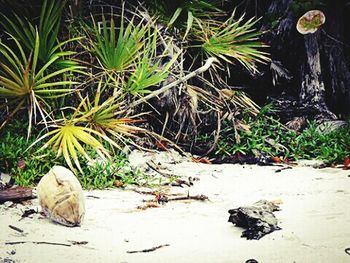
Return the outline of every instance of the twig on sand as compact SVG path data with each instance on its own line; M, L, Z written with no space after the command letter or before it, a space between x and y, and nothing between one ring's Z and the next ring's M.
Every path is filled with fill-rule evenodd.
M182 196L178 197L168 198L168 201L175 201L188 200L192 200L205 201L210 199L207 196L203 195L204 194L192 196L188 194L187 196Z
M191 196L188 192L188 194L189 195L185 196L169 197L165 195L156 196L156 201L159 203L166 203L172 201L176 201L191 200L206 201L210 199L206 196L202 194L201 195L197 195Z
M293 168L289 166L288 166L286 167L285 167L275 170L275 173L279 173L284 170L291 169Z
M139 194L146 195L152 195L156 196L156 197L161 195L172 196L177 196L181 194L179 193L162 193L164 192L159 190L151 191L146 191L135 189L131 190Z
M67 240L73 245L84 245L88 244L88 241L81 241Z
M154 251L163 247L170 246L169 244L164 244L162 245L156 246L148 249L138 250L128 251L126 252L130 254L135 253L146 253Z
M9 242L5 242L5 245L9 245L24 244L28 243L37 244L54 245L61 246L65 246L70 247L71 245L72 244L62 243L51 242L41 241L11 241Z
M150 162L146 162L146 163L148 167L156 172L162 176L169 178L170 177L174 176L174 175L160 170L160 167L152 161Z
M146 205L143 205L137 206L138 211L139 210L145 210L149 208L158 208L160 207L158 203L156 202L147 202Z
M92 195L88 195L85 197L95 199L100 199L100 197Z
M20 233L23 233L25 231L15 226L11 225L9 225L10 228Z

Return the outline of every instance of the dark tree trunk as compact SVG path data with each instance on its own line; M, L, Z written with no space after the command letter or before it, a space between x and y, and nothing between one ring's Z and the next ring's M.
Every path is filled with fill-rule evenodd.
M319 121L327 120L336 119L336 117L328 108L325 101L325 87L322 75L319 44L320 40L320 34L318 30L317 32L312 34L308 34L304 36L305 46L305 65L302 65L301 74L301 78L300 103L306 107L306 108L313 109L313 112L317 112L316 119Z
M333 111L337 113L346 115L350 114L350 73L349 66L344 58L346 58L344 50L345 44L344 45L345 23L345 8L346 0L327 0L327 8L325 11L327 21L323 35L324 69L328 74L326 83L329 90L329 102Z
M305 12L310 10L300 10L297 14L292 7L297 0L271 0L270 5L265 12L278 18L278 26L272 27L272 22L267 20L263 27L263 30L269 30L265 40L269 41L271 54L273 60L281 61L285 68L289 70L293 76L292 80L284 83L279 88L283 91L279 101L281 117L286 121L292 120L295 117L302 117L305 119L315 119L321 122L327 120L332 120L338 117L343 117L350 114L350 72L345 50L348 47L349 43L344 44L345 34L345 25L348 21L345 16L346 10L346 0L341 0L337 1L329 0L325 1L326 4L322 10L325 14L326 18L326 23L315 34L308 34L303 36L296 31L296 24L299 17ZM291 96L294 97L294 102L292 102Z

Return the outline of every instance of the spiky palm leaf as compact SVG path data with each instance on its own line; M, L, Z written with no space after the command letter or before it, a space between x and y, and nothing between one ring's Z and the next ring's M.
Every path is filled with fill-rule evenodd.
M104 91L107 85L102 86L102 81L100 81L98 87L97 91L92 101L89 97L81 98L81 109L79 113L79 117L80 121L85 123L88 127L105 135L112 135L112 137L116 138L125 144L125 140L124 136L129 137L133 137L135 133L140 132L144 132L145 130L141 128L131 125L132 124L143 120L135 119L141 115L135 116L125 116L125 111L121 110L123 103L119 101L120 98L113 96L108 98L103 102L101 102L101 95ZM111 145L116 147L122 149L116 144Z
M101 33L93 18L94 30L94 39L91 39L92 50L96 55L100 63L105 69L118 72L126 70L130 67L135 60L139 51L144 45L143 39L146 33L146 27L142 25L142 22L135 26L132 19L125 29L124 22L124 15L122 12L121 19L121 24L119 30L118 36L116 36L116 28L113 16L111 16L109 28L104 16L102 16L102 26Z
M67 164L74 172L76 167L83 174L80 163L79 158L84 158L90 162L94 162L89 155L87 149L96 151L102 159L111 158L102 141L106 142L113 148L122 149L121 145L116 143L116 139L125 143L124 136L131 137L137 132L142 132L144 130L130 124L140 121L132 117L117 117L123 112L117 110L121 107L114 96L101 103L101 93L106 86L101 89L102 83L101 81L93 100L91 100L87 97L81 98L81 102L69 119L64 118L55 121L48 127L52 130L42 136L33 143L31 147L48 137L50 138L39 150L43 150L48 147L57 152L57 158L62 154Z
M48 108L47 100L64 96L73 91L72 85L78 83L70 80L57 80L62 74L73 71L79 71L82 67L74 65L58 70L49 71L50 67L57 60L64 56L72 54L69 52L61 52L54 55L47 63L42 66L38 66L38 59L40 48L40 41L38 32L36 32L35 44L34 49L28 59L22 46L16 38L11 37L17 47L19 56L8 46L0 42L0 53L3 58L0 64L0 99L7 99L1 107L9 107L14 106L9 115L10 118L23 107L27 107L29 120L28 135L29 136L33 120L35 121L37 112L39 112L44 121L46 114L45 108ZM0 129L5 125L9 118L0 126Z
M142 95L151 93L152 91L149 87L155 86L159 84L167 78L169 74L169 70L174 64L178 57L180 53L174 54L171 59L167 62L161 62L165 58L170 57L170 54L168 52L171 46L171 40L167 43L163 40L164 44L163 51L161 55L157 55L157 47L159 39L159 33L157 29L154 29L152 38L150 38L146 41L144 50L137 57L134 67L131 71L131 75L128 79L128 81L125 86L127 92L133 95Z
M269 60L268 53L259 50L267 46L259 40L261 33L253 28L257 21L256 19L252 18L247 21L244 21L244 16L242 16L237 20L234 19L234 12L231 17L225 23L213 20L196 20L197 24L196 30L197 32L195 35L200 44L194 46L201 48L207 57L215 57L221 59L221 61L231 64L237 61L250 71L255 72L257 71L256 62L265 63Z
M0 13L1 18L0 22L4 27L6 31L17 39L27 51L33 50L36 44L36 29L39 35L39 49L38 58L41 63L48 63L56 54L61 52L61 48L68 43L77 40L81 38L72 38L58 43L58 35L60 27L62 12L65 6L66 0L61 0L57 1L53 0L43 0L42 2L40 15L38 23L34 23L27 18L25 18L20 15L14 13L12 17L11 17L6 14ZM65 59L62 55L55 63L56 67L63 68L72 65L77 65L74 61Z
M32 147L40 141L50 136L50 139L38 150L40 151L50 147L57 152L57 157L62 155L66 161L67 165L74 171L75 171L72 160L80 172L83 173L79 160L80 156L93 163L93 161L86 152L86 148L90 147L91 149L96 151L103 159L109 158L108 152L103 145L98 139L106 140L113 145L114 141L110 141L108 137L90 128L79 125L74 119L66 120L68 119L63 119L57 124L49 125L53 129L35 141L30 147Z

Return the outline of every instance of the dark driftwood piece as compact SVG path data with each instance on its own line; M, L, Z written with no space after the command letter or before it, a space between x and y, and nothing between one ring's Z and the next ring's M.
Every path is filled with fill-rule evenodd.
M255 239L257 240L270 233L276 230L280 230L281 228L277 226L278 222L273 212L279 210L279 206L270 201L262 200L257 202L250 206L240 207L233 209L229 210L230 217L228 221L234 224L239 227L245 228L245 229L240 237L245 237L250 240Z
M14 187L3 190L0 191L0 202L13 201L19 201L34 198L34 196L32 192L32 188L27 187L23 187L17 186L18 187Z
M24 211L20 219L18 220L20 221L25 218L33 214L35 214L39 212L33 209L28 209Z

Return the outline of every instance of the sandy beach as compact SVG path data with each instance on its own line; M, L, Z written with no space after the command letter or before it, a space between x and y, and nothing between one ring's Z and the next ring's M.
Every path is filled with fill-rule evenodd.
M345 250L350 247L350 171L337 168L328 168L318 169L296 166L278 171L281 167L272 166L240 165L227 164L215 165L182 162L168 165L178 176L199 178L191 187L172 187L168 192L194 195L201 194L208 196L209 201L186 200L169 202L157 208L137 209L138 206L145 204L144 199L152 199L151 195L137 193L131 189L123 190L84 191L86 199L86 215L81 227L70 228L54 223L38 214L19 220L25 207L21 205L11 208L0 205L0 262L32 263L37 262L160 262L245 262L250 259L254 259L260 263L283 262L326 262L350 262L350 256ZM229 209L251 204L261 199L281 201L281 211L274 212L282 229L265 236L259 240L247 240L240 237L243 230L227 222ZM159 247L152 252L129 253ZM20 228L23 233L13 230L9 225ZM26 243L9 244L5 242L18 242L26 240ZM33 199L31 207L37 205L37 200ZM60 243L58 245L41 243L40 242Z

